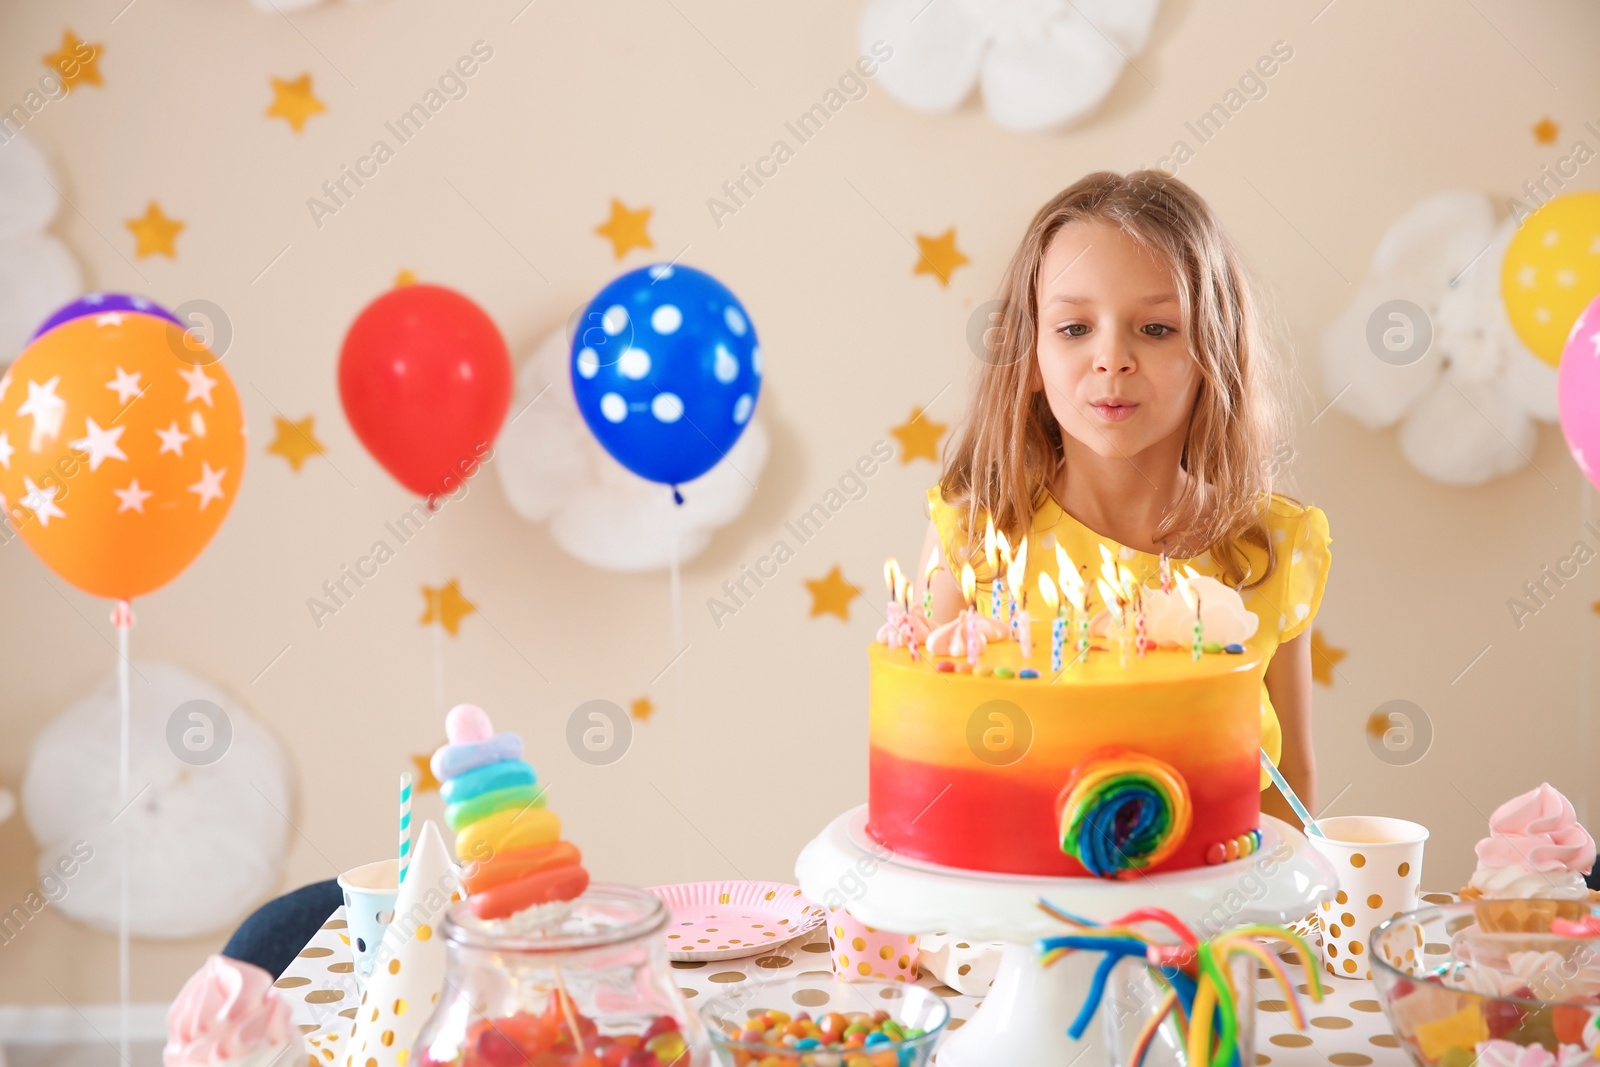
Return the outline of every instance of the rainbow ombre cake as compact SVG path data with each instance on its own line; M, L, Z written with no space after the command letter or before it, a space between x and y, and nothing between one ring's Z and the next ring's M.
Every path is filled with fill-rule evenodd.
M1246 856L1259 845L1261 716L1259 661L1253 651L1192 657L1188 651L1153 648L1123 664L1115 653L1094 652L1053 679L1045 656L1023 660L1018 642L985 643L977 667L920 649L871 645L869 832L883 845L908 858L964 869L1032 875L1122 877L1184 869ZM1034 650L1050 646L1049 626L1033 623Z

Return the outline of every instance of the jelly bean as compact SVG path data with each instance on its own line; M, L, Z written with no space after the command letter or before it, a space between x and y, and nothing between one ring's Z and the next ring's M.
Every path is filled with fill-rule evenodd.
M1024 679L1035 679L1041 676L1038 670L1030 667L1021 669L1018 673L1018 677Z
M525 810L507 809L471 824L458 833L456 845L458 857L465 861L480 859L492 854L524 848L553 844L560 839L560 819L548 808L534 808Z
M430 760L430 768L436 779L441 782L482 766L498 762L521 759L523 752L523 743L518 735L510 733L501 733L487 740L460 744L448 744L436 750Z
M937 671L945 673L955 672L955 664L949 660L938 660L935 666Z
M1245 650L1243 644L1231 643L1223 647L1224 652L1230 654L1243 654Z
M998 678L1010 678L1014 677L1014 672L1009 668L1001 667L995 669L994 676Z
M481 707L469 704L459 704L447 713L445 726L448 742L456 744L468 743L489 740L494 734L493 727L488 715Z
M482 794L516 786L532 786L537 784L537 777L531 765L520 759L495 762L472 770L442 782L440 789L441 797L447 805L464 802Z
M1216 642L1204 642L1202 645L1202 651L1208 653L1219 653L1223 651L1223 646Z
M445 812L446 821L452 830L458 832L465 827L507 808L521 809L543 807L545 803L544 790L531 786L515 786L484 793L465 801L447 805Z
M998 673L995 669L986 665L980 665L974 669L973 673L975 677L987 677Z
M469 896L470 909L480 918L485 920L503 918L533 906L559 900L570 900L582 893L589 883L589 873L582 866L565 866L531 875Z

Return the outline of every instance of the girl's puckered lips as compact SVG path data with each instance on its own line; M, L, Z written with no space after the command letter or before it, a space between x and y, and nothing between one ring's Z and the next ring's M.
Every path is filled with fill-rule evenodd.
M1091 402L1091 407L1102 419L1108 422L1118 422L1126 420L1132 416L1139 406L1136 402L1120 397L1102 397Z

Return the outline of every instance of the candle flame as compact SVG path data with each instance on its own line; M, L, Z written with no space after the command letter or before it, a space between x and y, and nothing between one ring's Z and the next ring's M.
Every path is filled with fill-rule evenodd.
M1189 576L1181 575L1174 575L1175 587L1188 607L1192 609L1198 609L1198 598L1195 592L1191 587Z
M1046 606L1049 615L1056 615L1060 605L1060 597L1057 591L1056 584L1046 572L1040 572L1037 579L1037 583L1040 594Z
M1191 565L1185 564L1184 567L1184 572L1187 578L1192 579L1201 577L1200 573L1195 570Z
M1025 535L1021 541L1017 549L1014 557L1014 561L1017 567L1025 571L1026 565L1028 546L1028 541Z
M1133 599L1139 584L1130 569L1119 564L1118 569L1119 583L1127 599Z
M889 557L884 566L884 576L886 584L891 595L898 599L900 584L902 580L902 573L896 559Z
M1058 584L1063 591L1072 588L1081 588L1083 583L1076 565L1064 548L1058 543L1055 548L1058 570Z
M968 606L972 605L974 598L976 586L974 571L970 564L963 564L960 582L963 596Z
M1103 579L1097 579L1097 586L1103 601L1113 618L1121 620L1121 609L1118 596L1110 585Z
M988 567L991 573L996 569L997 562L996 555L996 534L991 516L986 518L986 526L984 538L984 556Z
M995 539L1000 567L1008 571L1013 559L1011 544L1003 531L997 531ZM994 566L993 560L990 567Z
M940 550L938 546L935 546L930 553L925 570L925 585L931 584L933 576L938 569L939 565Z

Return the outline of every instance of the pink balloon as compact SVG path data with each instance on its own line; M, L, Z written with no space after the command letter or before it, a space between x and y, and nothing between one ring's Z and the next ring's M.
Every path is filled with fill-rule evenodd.
M494 735L492 724L488 715L482 708L469 704L462 704L454 707L446 715L446 733L448 741L452 744L464 744L490 740Z
M1560 421L1567 444L1577 464L1591 482L1600 487L1600 296L1596 296L1578 319L1569 334L1558 370L1558 400Z

